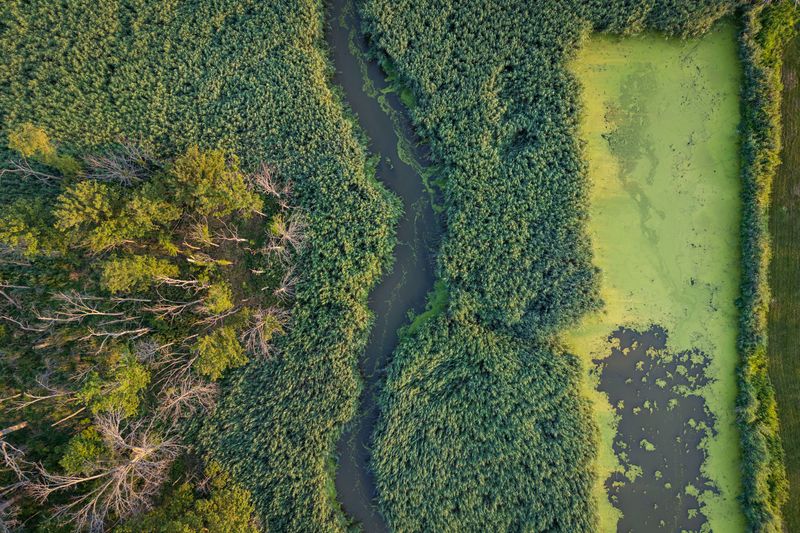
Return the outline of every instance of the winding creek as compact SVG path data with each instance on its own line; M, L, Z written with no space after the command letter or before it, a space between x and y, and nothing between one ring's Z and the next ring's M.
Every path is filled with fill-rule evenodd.
M420 160L424 157L422 151L416 148L416 140L402 104L396 94L387 91L388 85L382 72L375 62L365 62L366 43L358 30L352 0L333 0L329 2L327 38L335 68L334 82L343 90L343 95L369 140L369 151L380 156L376 177L402 200L404 211L397 228L397 245L394 251L394 266L371 293L369 305L375 316L371 336L360 364L364 385L358 414L346 430L337 447L338 465L335 483L337 496L349 517L360 523L366 532L387 531L386 526L375 504L376 488L369 462L372 436L378 413L376 398L385 370L398 341L398 329L409 322L409 314L423 311L426 296L434 284L434 250L439 240L440 224L432 208L432 198L422 181Z

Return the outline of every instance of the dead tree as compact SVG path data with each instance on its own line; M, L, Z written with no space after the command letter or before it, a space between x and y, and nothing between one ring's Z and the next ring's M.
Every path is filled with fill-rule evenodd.
M8 531L19 525L16 519L17 509L17 504L25 488L29 482L28 476L30 465L24 458L23 451L9 443L6 439L7 435L27 427L27 422L21 422L0 430L0 454L1 468L11 474L13 481L5 485L0 486L0 531Z
M89 155L83 158L88 170L89 177L95 180L118 183L124 186L131 186L146 179L149 173L149 167L155 163L155 158L147 151L139 146L123 141L115 151L101 155Z
M158 276L156 279L160 285L165 285L187 290L190 290L196 293L208 288L209 284L208 283L195 280L185 280L172 278L164 276Z
M13 290L26 290L31 288L29 287L9 284L0 282L0 295L13 307L17 309L22 309L22 305L20 301L18 296L14 294L9 292Z
M156 361L152 365L156 373L154 383L160 385L162 389L180 382L190 375L191 369L198 357L198 355L188 351L171 351L162 354L160 358ZM196 334L191 337L196 337L200 334Z
M115 340L123 338L133 341L151 332L151 328L144 326L139 327L135 327L119 330L109 330L104 328L98 329L91 327L87 328L88 333L79 338L80 341L87 341L100 338L101 342L95 353L98 354L104 349L106 343L110 340Z
M43 333L48 331L49 327L45 325L33 325L25 321L15 318L9 314L0 314L0 320L8 322L15 325L22 330L27 332L36 333Z
M52 315L36 314L38 320L45 323L57 324L74 323L79 323L88 318L99 317L106 318L99 324L102 326L133 321L141 317L128 317L125 312L115 311L119 301L112 303L112 308L108 310L101 309L99 302L109 301L105 298L83 295L75 291L55 293L53 300L63 303Z
M110 514L122 518L149 509L169 474L170 467L183 449L174 436L160 434L153 427L153 421L140 420L133 422L125 421L119 413L110 413L96 416L95 426L105 442L110 453L86 469L87 474L61 474L50 472L41 464L36 465L37 478L28 484L28 492L43 504L52 494L77 491L77 495L71 497L67 503L57 505L54 509L55 515L74 525L77 529L98 528Z
M239 236L238 228L234 225L221 220L219 220L220 227L214 232L213 239L218 241L239 243L244 242L248 240Z
M288 223L285 226L283 233L279 236L281 240L296 250L294 251L299 251L304 243L307 224L303 216L296 212L289 217Z
M79 402L75 392L70 390L54 387L46 383L46 378L40 376L36 378L37 385L42 389L41 393L24 392L21 399L15 401L14 405L16 410L21 410L41 402L52 402L61 407L69 407L69 413L51 424L53 428L77 416L86 410L87 406L83 406L75 408L74 405Z
M143 310L154 314L161 318L171 320L177 318L187 311L191 311L202 304L204 300L200 299L186 302L182 301L175 301L163 299L151 305L143 308Z
M266 309L257 308L251 316L248 326L241 332L240 339L247 352L258 357L268 357L272 350L272 340L275 334L282 334L284 331L284 327L288 319L288 313L282 309L275 307L271 307Z
M195 377L190 374L186 374L176 381L167 381L163 383L158 401L158 417L164 420L176 420L191 416L198 412L209 412L215 407L219 389L216 383L206 382Z
M160 351L159 343L151 338L143 338L135 343L134 346L133 352L137 360L142 363L148 364L153 362L157 357Z
M293 273L293 269L289 268L285 273L278 287L272 293L279 299L283 301L290 299L294 296L295 288L297 280Z
M209 230L208 221L207 217L203 217L199 220L191 216L190 221L190 228L187 234L188 238L202 245L217 247L218 245L214 243L213 238ZM193 250L199 250L201 248L184 241L184 245Z

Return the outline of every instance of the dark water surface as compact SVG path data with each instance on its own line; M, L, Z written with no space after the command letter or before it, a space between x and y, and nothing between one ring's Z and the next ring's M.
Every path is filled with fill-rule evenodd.
M643 332L621 327L609 337L615 344L609 357L599 361L600 383L599 390L606 393L620 420L613 448L626 472L612 475L605 484L614 505L624 513L618 524L618 532L685 531L700 531L706 519L700 511L698 493L717 490L700 470L707 454L700 444L714 433L714 420L698 390L709 382L705 372L710 359L699 351L667 352L667 332L655 326Z
M365 62L362 56L367 47L358 30L352 0L333 0L329 2L327 39L336 71L334 81L344 91L344 96L369 140L369 151L381 157L376 177L402 200L404 211L397 228L398 243L394 251L394 268L371 293L369 305L375 315L375 322L366 351L360 363L364 386L357 417L346 430L336 449L339 461L335 482L338 499L348 515L368 532L387 531L386 526L375 505L376 492L373 474L369 466L371 441L378 414L376 395L385 374L385 369L398 342L397 330L408 323L408 312L417 313L424 309L426 296L434 284L434 250L438 244L440 232L439 221L431 206L431 199L417 170L402 160L398 151L399 142L407 142L416 161L421 161L422 152L413 147L416 142L402 104L395 94L383 94L385 110L371 90L365 90L362 66L378 92L387 87L382 70L373 62Z

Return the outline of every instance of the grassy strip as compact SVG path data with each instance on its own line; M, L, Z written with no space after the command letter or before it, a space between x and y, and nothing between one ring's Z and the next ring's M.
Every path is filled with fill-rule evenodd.
M782 124L783 128L782 161L774 181L770 215L770 227L773 255L770 265L770 282L772 299L769 312L769 374L775 388L789 485L789 496L784 507L784 519L788 531L800 531L800 412L797 408L800 403L800 355L796 336L800 328L800 280L797 275L797 268L800 263L800 228L798 215L797 178L800 165L800 94L796 80L800 72L800 40L796 36L786 53L783 66Z
M747 10L744 15L744 27L740 38L745 74L743 93L742 155L743 206L742 239L743 280L739 304L740 318L739 348L741 360L738 376L737 420L741 431L743 462L743 488L742 503L752 531L782 531L781 507L787 497L787 483L779 432L774 391L767 374L767 314L770 298L768 275L770 248L768 228L768 213L772 181L779 163L780 141L780 66L783 47L797 20L797 10L788 0L770 5L761 5Z
M241 155L244 168L264 159L294 183L296 198L309 222L308 239L295 271L300 275L290 329L275 359L253 363L228 381L225 396L203 434L203 445L249 490L266 529L330 531L344 528L347 523L331 493L330 455L343 424L354 415L360 386L356 363L365 342L371 318L366 303L367 294L389 262L394 241L392 229L401 209L395 199L375 182L364 150L341 102L328 84L330 69L323 43L324 9L321 0L243 1L238 0L174 2L150 0L78 0L62 3L11 0L0 6L0 115L5 128L27 121L42 125L68 149L106 144L120 134L151 142L166 156L191 145L228 147Z

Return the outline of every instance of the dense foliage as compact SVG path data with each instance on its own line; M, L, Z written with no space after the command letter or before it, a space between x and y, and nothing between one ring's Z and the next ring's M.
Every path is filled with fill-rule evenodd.
M3 427L18 427L0 442L9 483L9 502L24 501L27 495L41 503L56 501L54 516L79 527L95 527L107 520L124 518L150 508L173 461L185 453L185 420L197 421L216 403L217 381L227 370L245 365L250 357L267 357L275 334L283 332L287 314L281 306L293 288L293 276L286 269L292 253L301 246L303 221L297 212L288 213L288 194L264 166L253 177L242 174L235 160L219 150L199 151L195 146L170 162L158 161L141 148L125 144L108 153L87 155L81 160L59 153L44 131L26 123L9 135L10 145L22 155L0 172L0 182L25 183L27 192L9 200L0 216L0 280L3 370L0 385L4 399ZM3 506L8 515L16 505Z
M440 315L425 322L414 336L405 338L394 356L404 364L391 367L382 405L386 412L377 441L375 467L379 475L378 488L390 524L398 531L592 531L596 523L591 502L586 496L594 479L589 468L595 453L591 430L587 423L589 406L575 392L580 386L580 368L576 359L553 355L553 351L475 324L452 320Z
M772 181L779 163L781 122L780 116L781 62L784 47L792 37L800 17L800 12L793 2L784 1L755 7L745 13L740 45L745 72L743 92L742 165L743 194L742 249L743 280L739 308L740 316L739 348L741 359L738 371L739 391L737 401L737 420L741 431L743 486L742 501L751 531L782 532L781 508L786 500L788 489L774 391L767 373L767 314L770 298L768 271L770 256L768 217Z
M136 518L112 530L117 533L255 533L260 530L252 519L255 510L249 493L236 485L216 462L211 462L205 471L200 490L193 484L184 482L170 488L158 507L141 516Z
M110 144L120 135L152 144L158 156L174 156L197 144L201 150L224 147L240 155L242 167L250 172L260 160L269 160L281 177L292 180L295 205L304 210L307 243L295 261L297 276L291 322L276 344L276 357L251 363L221 382L222 394L213 422L202 434L202 444L243 487L248 490L267 530L337 530L346 524L332 491L331 453L343 424L354 415L359 391L356 361L364 346L370 318L365 297L388 262L393 243L392 228L400 207L375 181L363 147L345 110L328 84L329 68L323 48L324 13L322 1L193 0L182 2L151 0L71 0L64 2L10 0L0 6L0 128L31 122L41 126L69 152ZM108 273L111 279L131 265L119 265ZM4 195L19 187L15 185L3 188Z
M508 351L533 366L542 358L570 361L547 341L559 328L598 304L584 228L587 177L576 138L578 114L577 85L565 66L586 30L633 33L650 28L684 36L703 34L720 17L734 12L740 2L731 1L579 2L473 2L466 5L448 2L392 2L367 0L362 7L366 32L375 45L376 56L413 97L412 118L428 144L443 187L447 229L438 263L451 298L441 317L412 332L395 357L381 401L383 413L376 435L375 465L383 511L393 529L479 529L475 514L484 511L483 524L522 529L592 530L588 473L590 457L570 463L556 462L570 451L591 448L592 431L576 406L571 431L541 457L520 455L503 431L517 419L501 414L483 422L481 459L454 461L453 450L467 450L477 436L458 422L468 408L479 417L482 410L470 403L478 377L467 378L463 372L473 364L475 349L466 348L462 335L447 332L470 330L514 339L521 347ZM766 531L778 525L783 487L781 454L771 389L765 373L763 343L766 250L763 194L776 159L773 123L776 115L773 89L765 89L760 54L745 53L747 75L744 155L745 205L744 239L745 281L743 286L739 418L746 456L744 505L752 531ZM567 402L549 387L568 382L570 363L553 364L548 377L532 384L528 394L539 393L542 402ZM583 482L567 487L520 474L551 464L559 464L556 477ZM483 398L487 406L520 387L519 381L498 381ZM503 457L504 471L487 486L484 457ZM759 35L766 48L779 49L780 30ZM519 516L520 498L539 512L535 519ZM429 374L442 365L433 379L419 370L419 354L426 354ZM528 416L545 418L550 409L540 404ZM743 35L744 50L755 48L749 29ZM448 394L422 394L420 382ZM500 376L497 366L481 365L480 372ZM430 496L451 486L459 487L443 498ZM785 1L767 10L770 14L788 10ZM564 385L575 407L577 387ZM423 474L437 471L436 489ZM786 26L770 15L770 27ZM759 17L748 11L749 25Z
M331 531L348 525L331 492L331 450L343 424L354 415L359 388L355 362L364 345L369 318L365 297L388 261L398 204L375 182L351 121L327 83L329 70L323 49L323 6L320 0L272 1L10 0L0 5L0 127L11 148L64 176L63 185L31 187L20 180L3 181L3 241L30 262L43 255L78 256L68 265L54 263L30 273L39 286L66 291L81 283L94 283L106 298L157 288L152 279L180 279L169 244L153 236L181 215L166 206L174 202L212 218L229 216L231 195L256 208L238 182L221 181L222 194L201 174L178 170L200 164L210 148L224 148L240 153L245 170L267 157L292 183L307 224L307 245L296 259L298 277L291 322L277 342L277 356L228 372L221 403L201 434L202 445L247 490L266 529ZM699 34L734 7L734 0L676 0L564 2L396 2L365 0L366 27L385 63L414 95L413 118L442 177L447 228L439 265L449 303L414 326L398 352L387 381L375 460L383 509L395 530L512 528L592 530L593 507L589 499L592 428L577 392L575 362L551 342L552 334L598 303L589 248L583 232L587 180L576 135L578 111L577 86L565 66L585 30L635 32L648 27L682 35ZM740 418L746 454L753 458L745 500L754 531L776 526L782 487L774 411L763 365L763 305L766 299L763 201L744 220L746 261L753 257L743 291ZM120 134L151 144L159 158L183 153L188 165L172 165L178 196L144 193L135 201L125 188L75 178L82 164L76 154L113 144ZM757 42L752 31L743 35L751 116L745 122L746 200L760 198L776 155L771 66L759 67L759 45L772 50L770 32ZM142 409L147 367L122 349L112 363L88 374L78 396L90 412L105 413L108 401L128 414ZM201 379L210 380L244 362L228 323L192 340ZM69 441L55 433L26 452L35 456L56 448L64 462L45 466L81 471L103 445L89 423ZM176 527L214 529L207 511L175 492L145 521L177 520ZM237 305L242 278L208 281L203 293L212 314ZM34 378L41 365L24 357L17 379ZM26 123L37 124L64 144L59 152ZM139 238L149 241L149 250L120 250ZM93 273L86 280L67 276L82 265ZM237 508L250 509L245 495L231 494ZM2 335L19 335L19 324L4 325ZM88 251L103 259L86 266ZM104 384L127 383L108 394ZM53 250L56 235L68 241Z

